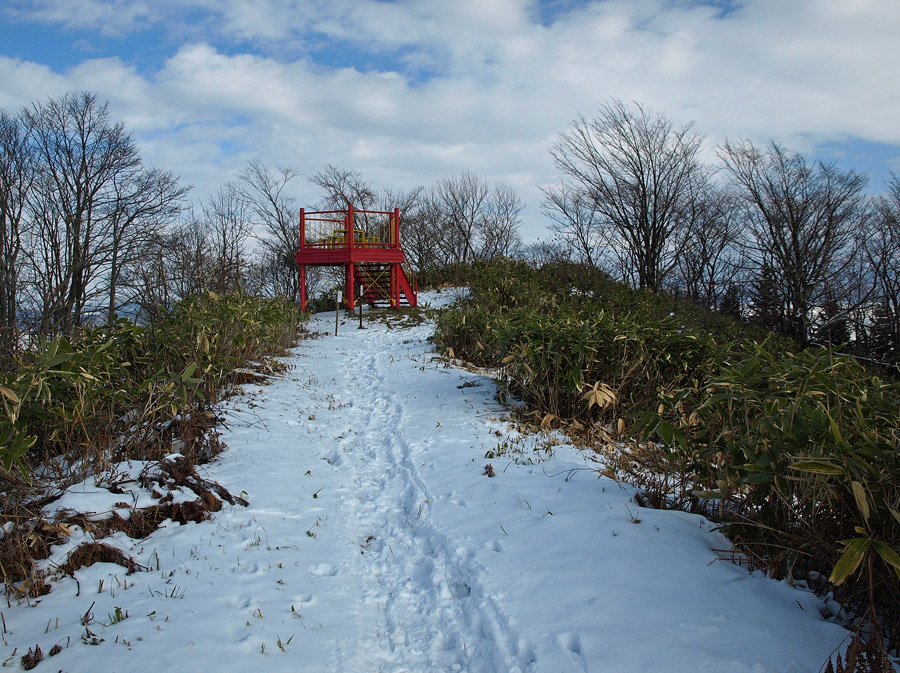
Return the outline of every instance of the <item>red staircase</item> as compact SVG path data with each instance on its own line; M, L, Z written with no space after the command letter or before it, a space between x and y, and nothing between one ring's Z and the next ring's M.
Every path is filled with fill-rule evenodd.
M301 307L304 311L307 305L306 288L306 266L343 266L345 278L344 300L346 308L353 309L356 305L356 292L362 286L362 300L372 306L386 306L397 308L402 305L417 306L417 283L414 273L405 269L405 254L400 246L399 225L399 208L392 211L356 211L351 204L346 211L300 211L300 248L296 254L296 261L300 268L301 280Z

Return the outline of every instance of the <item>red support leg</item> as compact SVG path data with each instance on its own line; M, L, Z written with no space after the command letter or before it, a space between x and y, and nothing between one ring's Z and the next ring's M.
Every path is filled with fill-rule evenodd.
M299 265L300 283L300 292L301 310L305 311L307 307L306 284L306 276L305 265Z
M400 304L399 291L399 285L397 276L398 266L397 264L391 264L390 269L390 280L391 308L399 308Z
M345 283L345 294L347 307L351 310L355 308L355 264L351 263L346 264Z

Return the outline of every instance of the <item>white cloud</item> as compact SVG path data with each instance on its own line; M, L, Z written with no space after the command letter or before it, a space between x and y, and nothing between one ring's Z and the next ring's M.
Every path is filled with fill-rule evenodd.
M69 29L89 28L104 36L123 36L144 25L155 20L157 16L157 8L153 2L149 4L144 0L9 0L4 10L4 14L12 19L34 21L52 25L60 25Z
M52 72L48 66L0 56L0 108L9 111L13 111L28 105L31 101L40 100L53 96L60 95L66 91L69 83L65 76Z
M590 116L610 97L641 101L708 135L711 145L727 137L748 137L760 143L773 137L805 152L814 149L813 143L858 138L900 146L900 88L896 84L896 63L900 61L900 6L893 0L750 0L724 16L716 6L667 0L610 0L557 6L551 25L540 24L538 3L524 0L335 0L325 3L303 0L156 2L151 6L128 0L44 0L12 5L16 12L73 30L106 20L103 30L138 39L147 25L208 36L181 44L155 72L143 73L120 58L88 59L60 73L40 64L0 57L0 106L8 108L73 89L91 89L110 100L114 113L136 132L148 160L173 170L205 194L235 174L249 156L260 156L265 163L313 171L328 163L352 168L384 186L409 187L469 168L513 183L526 197L531 236L538 234L539 185L556 179L547 148L578 112ZM192 29L173 27L197 12L208 21ZM249 54L239 45L256 45Z

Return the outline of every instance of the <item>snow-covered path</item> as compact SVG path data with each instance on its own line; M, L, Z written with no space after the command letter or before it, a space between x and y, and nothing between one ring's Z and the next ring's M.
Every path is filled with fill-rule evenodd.
M440 424L446 396L458 397L457 378L447 373L438 387L404 379L401 393L391 375L397 351L355 347L361 339L353 339L338 382L347 406L347 430L335 453L325 457L331 465L346 467L345 478L334 493L346 518L352 553L340 566L354 584L352 594L360 597L356 618L356 638L345 648L339 646L336 670L460 670L485 671L516 670L530 664L530 655L519 652L517 640L493 596L481 586L482 573L470 540L463 539L430 514L439 501L446 500L454 507L467 507L453 490L442 492L440 480L425 480L435 465L420 461L434 451L458 452L470 448L483 429L477 418L443 418L450 430ZM362 338L363 343L384 340L375 330ZM440 440L449 431L451 442ZM408 358L405 367L418 361Z
M46 653L58 642L63 650L38 668L69 673L105 671L342 671L595 672L680 671L815 672L844 637L844 630L820 618L818 599L808 592L766 579L716 558L727 543L699 516L636 508L632 490L599 476L585 455L567 445L554 446L549 460L540 445L546 438L520 436L504 422L489 379L448 366L433 354L426 340L433 327L368 322L364 331L348 318L337 337L327 334L300 344L291 360L291 372L267 386L253 386L227 404L226 451L203 472L235 493L244 492L250 506L227 506L207 522L182 526L170 523L141 542L119 535L112 540L152 571L126 576L119 566L96 564L59 583L33 607L12 605L2 610L5 626L3 658L12 664L35 643ZM108 495L90 484L64 501L70 505L80 497L99 511L124 497ZM332 332L334 315L317 318L311 329ZM100 644L85 644L82 618L89 613L88 628ZM129 617L114 620L116 607ZM490 462L497 476L483 474Z

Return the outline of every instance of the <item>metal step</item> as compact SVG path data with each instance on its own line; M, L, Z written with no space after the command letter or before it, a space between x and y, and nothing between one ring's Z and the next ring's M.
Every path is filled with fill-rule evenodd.
M384 264L371 263L367 264L357 264L356 269L357 276L364 286L362 301L373 307L390 307L392 303L391 280L391 264ZM399 303L406 306L410 305L404 294L400 292Z

